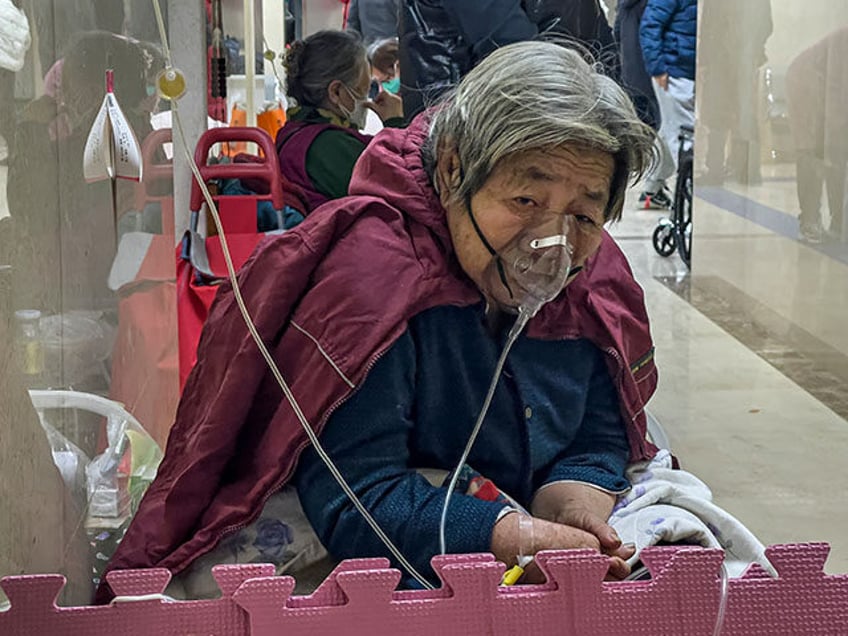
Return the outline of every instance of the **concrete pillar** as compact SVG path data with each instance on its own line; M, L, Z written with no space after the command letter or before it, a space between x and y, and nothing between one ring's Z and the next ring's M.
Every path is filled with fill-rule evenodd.
M179 100L179 111L189 150L192 155L198 138L207 128L207 83L205 10L202 0L187 1L183 0L168 0L168 19L169 43L174 66L185 74L187 82L186 94ZM192 177L189 165L179 147L174 143L174 200L176 239L180 240L183 230L188 227L190 190ZM176 143L178 133L174 130L174 138Z

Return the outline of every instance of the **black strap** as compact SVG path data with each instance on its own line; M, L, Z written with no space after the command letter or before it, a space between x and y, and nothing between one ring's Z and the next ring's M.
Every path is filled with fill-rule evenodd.
M507 290L511 299L515 298L505 273L501 257L492 247L483 234L476 221L471 208L470 196L466 196L465 203L467 210L473 226L478 236L483 244L490 254L494 256L496 260L496 265L500 280Z
M472 211L471 205L470 196L466 196L465 204L473 226L478 236L485 247L492 256L497 256L497 253L486 239L478 225Z

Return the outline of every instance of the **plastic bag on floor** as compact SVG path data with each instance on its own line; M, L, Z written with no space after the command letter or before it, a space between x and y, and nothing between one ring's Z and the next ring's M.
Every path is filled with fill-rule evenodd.
M83 528L89 548L88 556L90 582L94 587L98 584L105 566L124 534L144 493L154 478L163 454L159 446L131 414L126 412L120 404L95 395L66 391L32 391L31 395L52 451L53 459L80 511L80 522L74 527ZM50 421L54 412L68 409L90 411L106 417L106 449L91 459Z

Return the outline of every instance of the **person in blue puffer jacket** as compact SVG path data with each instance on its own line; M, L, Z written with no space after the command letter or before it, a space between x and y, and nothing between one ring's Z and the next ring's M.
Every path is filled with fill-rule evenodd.
M694 126L696 52L697 30L697 0L648 0L640 24L640 41L646 68L653 81L653 86L660 108L662 124L658 133L671 151L676 163L676 149L679 145L678 138L681 126ZM670 177L671 173L658 176Z

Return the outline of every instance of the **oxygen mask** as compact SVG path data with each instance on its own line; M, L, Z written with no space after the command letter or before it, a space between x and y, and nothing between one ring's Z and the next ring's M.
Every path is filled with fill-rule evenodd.
M501 249L495 250L480 229L468 203L467 208L476 233L492 257L483 274L482 285L487 296L504 309L517 315L500 356L482 407L462 455L454 470L443 505L439 529L440 553L446 554L446 541L445 530L451 495L455 489L461 468L466 462L483 423L508 354L524 327L544 304L552 300L562 291L572 270L573 247L568 235L572 225L572 216L553 214L541 215L518 233Z
M507 311L526 314L528 318L534 316L544 304L554 299L563 289L571 271L572 259L574 251L569 236L573 217L566 215L546 215L522 230L502 248L494 250L482 233L472 213L471 218L476 232L493 257L483 274L483 284L485 291Z

